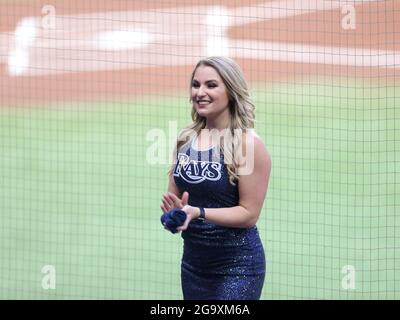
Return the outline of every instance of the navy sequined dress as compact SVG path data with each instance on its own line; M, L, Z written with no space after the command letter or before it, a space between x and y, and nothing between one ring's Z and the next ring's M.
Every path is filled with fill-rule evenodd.
M192 220L187 230L183 232L184 246L181 268L181 280L184 299L194 300L256 300L260 298L265 276L265 261L264 250L256 226L249 228L229 228L213 224L206 221ZM174 180L180 191L189 191L189 205L198 207L211 208L227 208L237 206L239 201L238 185L230 185L227 168L223 161L224 157L216 147L200 151L196 149L192 140L180 148L177 157L177 161L173 172Z

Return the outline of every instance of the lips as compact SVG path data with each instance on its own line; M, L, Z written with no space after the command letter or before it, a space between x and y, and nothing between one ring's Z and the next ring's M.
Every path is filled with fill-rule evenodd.
M199 100L197 101L196 101L198 105L202 106L203 104L203 106L211 103L211 101L205 100Z

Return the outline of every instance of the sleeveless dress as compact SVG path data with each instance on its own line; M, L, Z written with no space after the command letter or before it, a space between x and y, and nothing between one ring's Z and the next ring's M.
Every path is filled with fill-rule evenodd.
M256 226L249 228L230 228L195 219L191 221L187 230L181 233L184 240L183 255L181 265L181 281L184 300L256 300L260 298L265 276L265 259L264 250ZM193 139L181 147L177 154L177 160L173 173L174 180L180 191L189 191L189 205L198 207L211 208L227 208L237 206L239 202L238 182L235 186L230 183L227 169L223 155L219 151L219 147L215 147L205 150L196 150Z

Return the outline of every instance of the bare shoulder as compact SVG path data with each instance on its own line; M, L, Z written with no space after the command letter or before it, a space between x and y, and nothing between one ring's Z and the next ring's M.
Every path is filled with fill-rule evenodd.
M255 160L256 159L260 159L269 163L271 162L271 155L262 139L255 131L256 130L252 130L245 133L245 141L249 141L253 143L254 147Z
M240 163L238 170L239 175L259 174L264 175L270 172L271 166L271 157L261 137L252 130L247 131L249 132L243 133L242 138L242 153L238 157L238 163Z

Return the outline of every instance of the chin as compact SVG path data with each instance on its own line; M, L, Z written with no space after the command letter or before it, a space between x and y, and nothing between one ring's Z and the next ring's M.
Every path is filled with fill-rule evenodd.
M208 113L206 110L202 109L198 109L195 111L199 114L198 115L202 117L206 117Z

